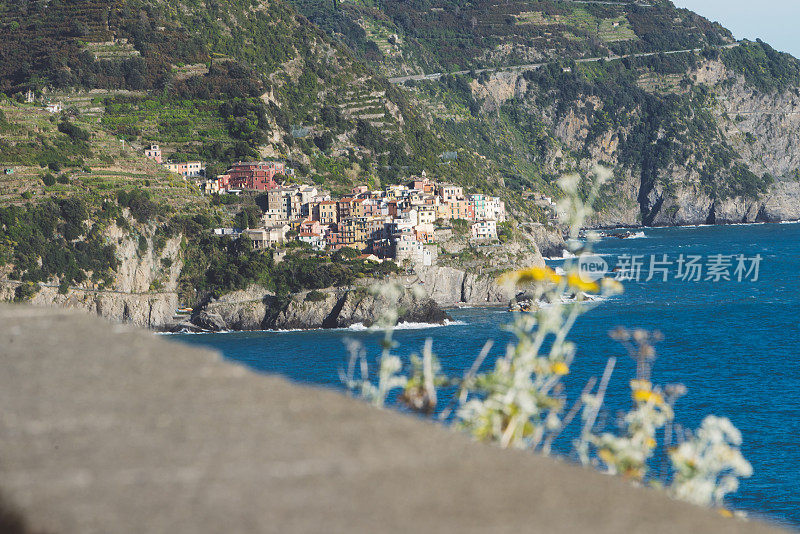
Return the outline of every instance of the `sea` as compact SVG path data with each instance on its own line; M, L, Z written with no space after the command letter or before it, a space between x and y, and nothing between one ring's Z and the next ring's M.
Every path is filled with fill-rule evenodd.
M629 382L635 372L635 363L608 333L616 327L660 331L664 340L656 345L657 357L653 369L653 381L658 384L683 383L689 392L676 403L676 422L688 430L696 428L707 414L728 417L743 434L742 451L755 470L726 501L727 506L788 527L800 528L800 292L800 223L635 229L624 234L630 238L606 237L594 246L594 252L608 267L610 275L622 278L625 293L597 303L578 320L569 338L579 349L565 384L570 399L578 395L589 377L600 377L610 356L618 359L608 390L606 404L597 424L613 430L622 412L630 406ZM354 340L363 344L372 363L379 354L382 333L360 327L346 329L306 331L181 334L169 336L174 341L216 348L227 358L260 373L279 374L299 383L344 390L339 373L347 366L347 344ZM489 368L513 338L504 327L514 318L511 312L495 308L464 308L448 310L454 320L443 326L404 324L395 331L396 353L402 356L419 353L428 338L446 373L459 376L468 369L489 339L494 344L482 368ZM572 428L555 446L557 453L572 459L572 440L578 428ZM650 467L653 476L660 476L665 463L655 458ZM556 258L547 262L556 269L564 260Z

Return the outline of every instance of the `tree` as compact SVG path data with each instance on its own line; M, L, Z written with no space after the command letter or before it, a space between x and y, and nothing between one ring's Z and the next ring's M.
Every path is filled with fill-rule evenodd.
M260 225L261 219L261 211L259 207L255 205L244 205L234 218L234 223L237 228L242 229L254 228Z

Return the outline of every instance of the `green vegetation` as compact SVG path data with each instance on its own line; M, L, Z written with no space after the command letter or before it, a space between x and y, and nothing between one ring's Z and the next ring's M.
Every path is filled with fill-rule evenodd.
M12 206L0 208L0 263L13 265L9 278L26 282L48 282L55 278L67 284L81 283L89 279L96 284L107 284L113 282L113 274L119 263L115 253L115 245L107 244L103 232L104 225L117 216L117 210L110 204L90 208L81 198L71 197L58 202L50 200L34 206ZM90 218L93 223L91 229L86 223Z
M309 302L318 302L323 301L327 299L327 294L317 290L313 290L308 292L304 298L304 301Z
M743 74L748 84L763 92L772 92L800 85L800 62L789 54L777 51L761 40L754 42L744 42L739 46L727 49L722 54L723 61L727 67L735 72Z
M540 0L498 3L490 0L461 1L449 0L433 3L423 0L383 0L377 4L320 2L311 0L289 0L301 12L331 35L337 35L365 61L398 74L408 63L425 71L446 71L531 62L524 50L535 49L550 59L592 57L716 46L732 41L730 31L687 10L676 10L671 4L659 2L652 6L585 4ZM402 62L396 59L401 51L405 57Z
M397 272L397 266L391 262L377 263L364 261L358 258L358 252L345 249L330 254L298 248L290 250L281 262L274 262L271 251L264 252L255 250L246 238L235 239L214 236L204 233L187 242L184 251L184 267L179 284L179 294L187 301L193 301L197 294L219 294L245 288L252 284L259 284L282 295L309 289L318 289L352 284L357 278L378 277Z

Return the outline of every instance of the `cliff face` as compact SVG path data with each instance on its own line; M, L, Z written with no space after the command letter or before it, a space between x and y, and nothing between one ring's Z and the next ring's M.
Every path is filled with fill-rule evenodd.
M667 76L656 77L664 86L642 76L637 89L615 87L596 90L603 98L575 79L555 81L557 89L543 88L534 75L517 72L499 72L471 82L470 89L485 118L512 107L527 114L546 148L541 154L527 157L551 175L603 165L614 168L614 181L606 187L592 223L597 226L678 225L793 220L800 219L800 99L796 88L757 90L740 74L731 70L720 60L703 60L685 74L683 86ZM745 181L757 181L766 175L772 181L764 187L752 186ZM613 101L622 98L630 100L624 106ZM632 149L637 137L647 139ZM578 87L571 94L561 86ZM657 116L650 108L662 106ZM534 135L523 124L519 130ZM671 106L676 108L672 117L667 113Z
M178 304L176 289L178 280L183 264L180 258L180 237L169 238L161 250L155 251L152 236L144 236L148 246L143 250L139 248L139 236L113 225L107 231L107 241L116 245L117 257L120 261L113 284L102 289L88 282L80 286L71 287L64 293L59 292L57 283L43 284L29 302L35 306L72 308L95 314L116 322L122 322L150 328L159 328L171 322ZM0 284L0 300L11 301L14 297L14 290L20 283L8 281Z
M417 267L416 275L408 278L409 283L420 283L433 300L443 306L450 307L462 305L473 306L492 306L507 305L514 296L513 292L497 284L497 272L486 273L465 271L445 266Z
M69 288L62 294L56 281L41 285L29 302L36 306L73 308L115 321L160 330L242 330L340 328L360 324L371 327L390 307L398 310L400 322L441 323L449 318L443 307L464 305L479 306L485 305L506 306L515 294L497 284L497 277L507 269L544 264L539 250L556 250L563 242L558 234L537 226L517 239L500 246L476 247L481 256L467 265L418 267L414 275L399 277L393 280L404 288L398 298L373 294L370 287L378 281L364 280L358 286L329 288L323 291L301 292L281 299L265 288L253 286L245 290L231 292L196 306L192 318L177 315L176 310L181 304L178 299L177 286L183 263L181 259L181 236L170 238L158 251L150 227L132 231L112 225L106 231L107 242L115 244L119 264L113 284L103 288L87 283ZM8 281L0 283L0 300L12 301L19 282ZM465 240L458 249L474 245Z
M440 324L449 319L448 314L423 291L413 288L403 287L399 299L381 294L375 294L365 286L346 288L331 288L321 291L301 292L282 299L261 287L253 286L246 290L229 293L216 300L211 300L197 309L189 322L172 325L173 330L192 329L196 328L213 331L230 330L343 328L359 324L369 327L378 322L390 308L398 311L398 322Z

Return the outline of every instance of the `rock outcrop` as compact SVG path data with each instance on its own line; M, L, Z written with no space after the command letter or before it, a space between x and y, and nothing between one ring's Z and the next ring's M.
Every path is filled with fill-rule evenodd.
M273 329L279 330L298 329L343 328L359 324L369 327L379 322L389 310L396 310L399 323L420 323L441 324L451 318L439 305L423 291L412 288L403 288L398 299L374 292L365 286L342 288L331 288L319 291L302 292L282 298L257 285L246 290L229 293L217 300L212 299L194 311L190 324L178 323L170 326L172 330L196 329L208 331Z

